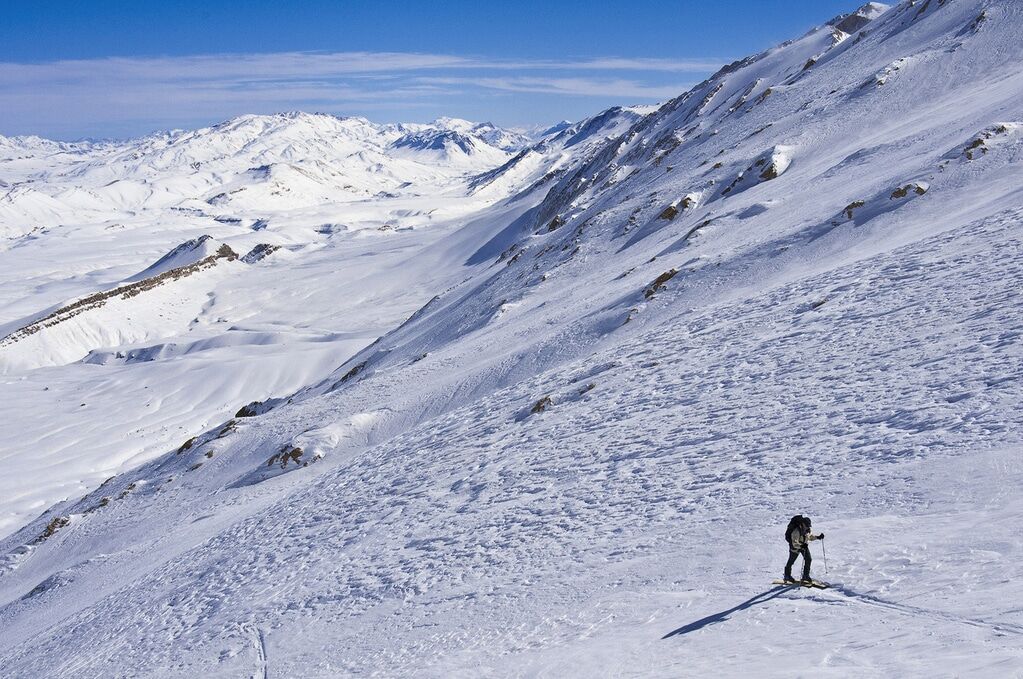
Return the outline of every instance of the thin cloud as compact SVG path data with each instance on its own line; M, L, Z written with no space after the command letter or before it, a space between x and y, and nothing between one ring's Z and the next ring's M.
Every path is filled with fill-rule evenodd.
M0 63L0 135L81 129L85 135L95 130L119 130L118 121L129 121L137 128L141 121L191 120L286 109L329 109L344 113L366 110L415 108L430 100L448 105L447 113L458 114L460 97L503 92L535 97L574 96L629 103L661 100L677 95L688 86L672 74L710 73L723 63L715 59L681 60L611 57L552 60L504 60L441 54L384 52L286 52L263 54L230 54L143 58L107 58L36 63Z
M634 80L618 79L533 77L495 78L496 77L462 78L435 77L437 78L420 78L421 82L432 84L490 89L512 92L521 92L581 96L618 97L649 100L659 100L676 96L690 87L691 83L655 86L642 83Z
M698 73L715 71L727 63L719 59L705 59L677 60L646 58L618 58L606 57L575 62L550 62L554 64L562 64L564 68L570 68L586 70L654 71L684 73Z

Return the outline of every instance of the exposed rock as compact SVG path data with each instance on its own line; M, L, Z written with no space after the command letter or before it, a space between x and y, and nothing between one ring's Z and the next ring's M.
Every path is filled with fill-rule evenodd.
M137 482L132 482L119 494L117 499L122 499L126 497L126 496L137 488Z
M237 427L237 421L234 419L230 419L218 433L216 437L217 439L223 438L227 436L234 431Z
M64 527L70 524L70 518L66 516L57 516L50 521L39 536L33 542L37 544L47 539Z
M669 205L659 214L659 218L665 220L670 221L674 219L679 213L678 208L674 205Z
M843 213L845 214L848 219L853 219L854 213L855 210L864 206L866 201L858 200L849 204L843 209Z
M53 326L86 311L102 307L107 301L116 297L128 299L161 285L184 278L217 265L220 260L234 261L239 257L228 245L224 244L215 253L192 264L172 269L151 277L106 291L91 295L58 309L43 318L17 330L0 340L0 346L8 345L34 334L47 327Z
M535 403L532 407L530 411L531 413L536 414L540 413L544 411L553 405L552 397L548 395L542 398Z
M260 243L255 246L243 257L240 259L247 264L252 264L264 259L279 249L279 246L265 243Z
M281 469L285 469L290 462L303 467L308 466L308 461L301 461L304 454L303 448L285 445L281 448L280 452L275 454L268 459L266 466L271 467L277 464Z
M340 383L344 383L352 379L360 374L366 368L367 362L363 361L352 368L340 379Z
M772 88L769 87L763 91L754 102L754 106L760 104L768 98L773 92Z
M652 297L657 292L665 287L665 283L675 277L678 273L678 269L673 268L659 275L644 291L644 297L648 299Z
M925 182L912 182L896 189L892 193L890 197L892 200L906 197L911 191L918 195L922 195L926 193L929 187Z

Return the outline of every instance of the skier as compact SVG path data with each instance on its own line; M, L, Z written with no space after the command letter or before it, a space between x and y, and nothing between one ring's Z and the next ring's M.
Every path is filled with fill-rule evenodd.
M788 559L785 566L783 579L785 583L796 583L790 572L797 557L803 555L803 574L801 579L803 583L811 583L810 570L812 560L808 545L809 541L824 539L824 534L815 535L811 533L811 518L797 515L790 520L785 534L789 549Z

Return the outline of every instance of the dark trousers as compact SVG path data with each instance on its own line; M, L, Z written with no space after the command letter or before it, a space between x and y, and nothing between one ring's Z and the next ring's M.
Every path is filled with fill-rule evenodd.
M812 559L808 545L804 545L800 550L795 551L790 548L788 560L785 566L784 574L785 578L791 578L791 570L798 556L802 555L803 559L803 579L810 579L810 567Z

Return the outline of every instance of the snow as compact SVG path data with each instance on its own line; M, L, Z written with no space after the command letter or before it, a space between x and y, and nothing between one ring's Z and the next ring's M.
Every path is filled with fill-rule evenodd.
M10 676L916 676L1010 676L1023 666L1020 545L1023 366L1020 102L1023 13L1015 2L937 2L863 7L857 35L836 41L831 24L729 67L657 110L614 108L521 146L493 145L465 120L396 126L303 114L255 116L110 147L56 148L43 140L18 141L19 190L49 198L3 205L0 287L5 335L76 298L118 286L170 253L187 266L195 255L181 243L225 244L241 255L263 242L280 248L261 260L235 260L35 334L32 348L2 347L0 506L0 662ZM796 512L810 515L827 540L812 545L814 574L834 587L820 590L773 587L786 557L784 524ZM27 235L18 216L44 209L56 221ZM409 135L442 139L442 149L392 146ZM484 153L448 153L454 134ZM870 79L898 61L883 87Z

